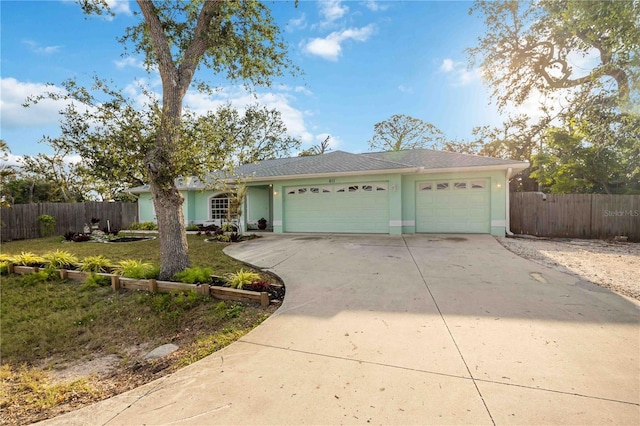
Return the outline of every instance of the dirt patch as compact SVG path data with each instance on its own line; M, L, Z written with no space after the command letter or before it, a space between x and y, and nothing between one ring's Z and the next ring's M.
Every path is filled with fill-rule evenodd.
M640 300L640 280L637 275L640 270L640 243L619 242L596 240L561 240L526 238L527 239L497 237L498 241L509 250L522 257L551 268L575 275L585 280L629 297Z

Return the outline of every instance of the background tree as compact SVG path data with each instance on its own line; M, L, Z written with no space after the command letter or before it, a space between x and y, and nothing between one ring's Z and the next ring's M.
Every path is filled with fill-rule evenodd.
M433 125L422 120L410 116L399 114L397 114L384 121L374 124L374 134L372 138L369 142L370 151L395 151L422 148L437 148L439 144L443 143L444 137L442 132Z
M281 75L291 66L286 57L287 50L269 10L264 4L253 0L180 2L137 0L143 20L136 25L128 28L121 40L125 47L132 46L135 53L142 54L147 70L158 69L162 83L162 96L158 103L151 103L142 120L154 124L154 131L146 133L138 129L132 130L145 138L138 140L126 139L117 143L131 156L128 143L138 144L142 151L144 162L144 178L149 182L158 221L161 265L160 279L168 279L179 271L189 266L188 249L182 209L183 199L174 180L182 174L184 164L190 161L194 152L184 148L191 146L183 137L183 98L194 82L199 90L210 93L212 89L202 80L195 79L196 72L203 67L215 74L222 74L229 81L244 81L247 87L270 84L273 77ZM85 12L91 14L110 13L106 2L101 0L78 1ZM71 90L81 102L89 94L86 90Z
M312 146L306 150L302 151L299 155L300 157L309 156L321 155L331 150L330 145L330 136L327 136L320 144Z
M533 95L540 97L542 117L536 121L529 119L517 125L518 131L510 135L510 139L525 152L539 154L537 164L541 166L551 159L571 162L533 173L556 191L586 190L607 192L615 187L617 191L634 189L633 181L639 175L623 160L623 169L612 174L610 182L604 183L602 177L584 178L592 184L563 185L568 167L577 173L577 164L590 164L590 170L611 170L610 159L631 156L631 162L637 161L637 137L638 101L640 97L640 31L639 27L640 3L633 1L595 1L543 0L539 2L498 1L494 2L478 1L471 10L484 15L487 33L479 39L479 46L469 50L471 66L480 63L484 79L492 89L492 96L501 111L520 105ZM561 145L573 152L573 158L557 154ZM571 65L581 59L580 68ZM498 137L491 144L502 145ZM548 173L559 173L555 178Z

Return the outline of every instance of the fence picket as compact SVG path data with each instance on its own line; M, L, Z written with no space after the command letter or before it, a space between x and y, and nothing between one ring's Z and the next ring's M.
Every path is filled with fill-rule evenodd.
M2 222L0 229L0 240L5 241L37 238L41 236L37 220L38 216L45 214L50 215L56 218L55 235L61 235L69 231L82 233L86 224L90 224L93 217L101 219L99 228L105 228L109 219L111 229L118 230L128 227L131 223L136 222L138 209L136 203L112 202L87 202L85 203L55 203L21 204L0 208L0 218Z
M627 236L630 241L640 241L640 195L571 194L551 194L533 193L510 193L510 219L511 231L517 234L524 234L547 237L584 238L611 238L618 235Z

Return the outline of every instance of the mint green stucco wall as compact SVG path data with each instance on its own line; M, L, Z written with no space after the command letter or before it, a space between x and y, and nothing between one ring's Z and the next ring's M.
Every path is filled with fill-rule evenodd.
M151 193L144 193L139 195L138 202L138 217L140 222L156 222L155 212L154 210Z
M504 235L506 228L505 206L506 194L505 171L497 171L444 173L427 173L402 175L398 174L355 176L328 178L304 179L270 182L273 186L269 189L269 182L249 183L241 220L245 224L252 224L262 217L267 218L275 233L283 232L286 227L286 217L283 213L284 201L283 192L285 187L294 186L319 185L331 185L345 183L388 182L388 202L389 234L416 233L416 182L435 180L443 180L483 178L488 180L490 187L490 232L494 235ZM183 207L186 224L195 223L202 223L210 220L209 200L220 191L184 191L185 203ZM140 221L156 221L152 205L150 193L139 195L138 205Z
M243 212L246 219L246 223L256 226L259 219L264 218L268 221L268 226L271 227L272 223L271 224L272 219L270 216L270 198L271 192L268 185L264 185L260 186L253 186L247 187L247 193L245 201L245 207Z

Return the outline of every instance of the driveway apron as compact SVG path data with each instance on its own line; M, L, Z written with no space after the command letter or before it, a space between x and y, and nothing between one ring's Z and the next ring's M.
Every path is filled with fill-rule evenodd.
M260 326L230 346L182 370L134 390L46 422L50 424L90 424L113 425L146 424L609 424L640 424L640 341L638 304L573 276L556 272L513 255L488 235L392 235L274 235L227 247L228 255L279 274L288 287L284 305Z

